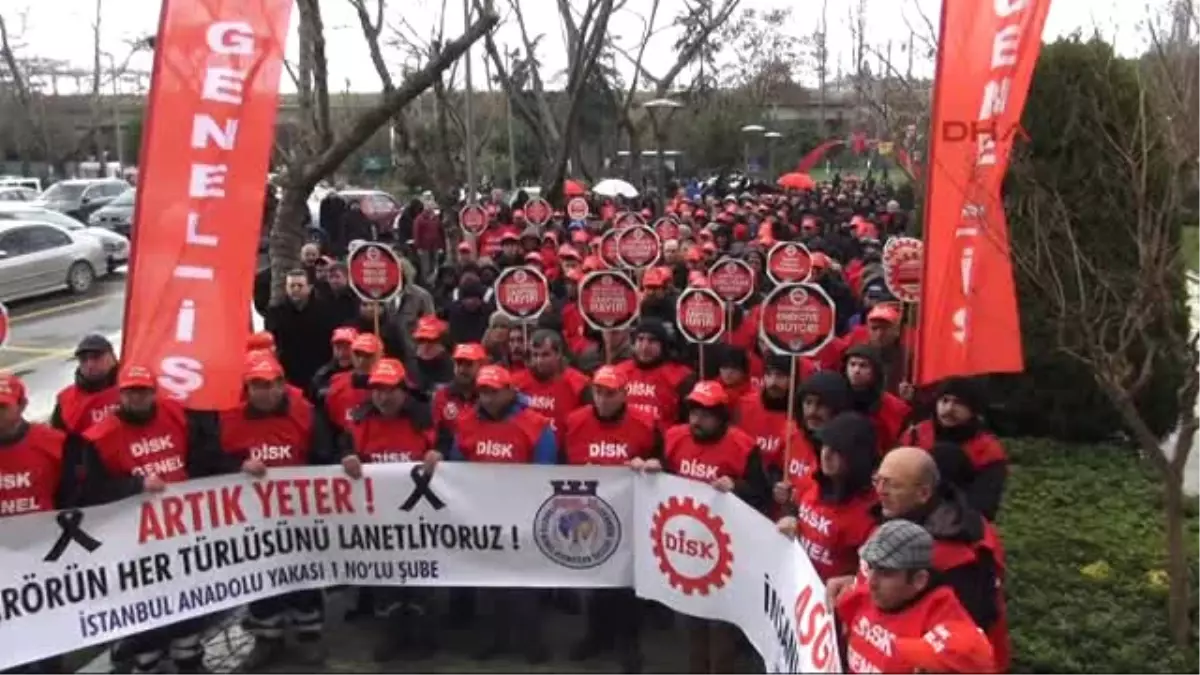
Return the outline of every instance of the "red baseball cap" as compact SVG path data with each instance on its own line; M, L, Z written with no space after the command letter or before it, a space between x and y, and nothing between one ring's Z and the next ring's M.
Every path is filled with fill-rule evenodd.
M433 315L428 315L420 318L418 321L413 334L413 338L417 340L439 340L444 334L446 330L446 324Z
M578 260L580 259L580 255L576 249L568 245L564 244L557 249L557 256L561 259L571 259Z
M723 406L728 403L728 396L723 386L718 382L714 380L704 380L696 383L686 400L705 407L712 407Z
M252 360L249 364L244 376L245 382L256 381L261 381L272 382L282 378L283 374L281 367L274 358L259 357Z
M0 404L15 405L19 405L26 400L26 392L23 383L16 375L9 373L4 373L0 375Z
M502 243L509 241L519 241L519 237L516 233L511 230L507 230L500 235L499 241Z
M477 361L483 361L487 360L487 353L483 346L479 343L463 343L457 345L452 356L454 360Z
M476 387L498 389L508 387L512 385L512 377L508 370L500 366L494 365L488 365L481 368L476 378Z
M405 367L398 360L390 358L384 358L374 365L370 374L368 381L369 386L374 386L395 387L404 382L406 375Z
M247 341L247 350L269 350L275 348L276 344L273 335L267 331L259 331L250 335Z
M341 327L335 329L332 334L331 343L335 345L343 344L346 345L352 344L358 336L358 331L352 327Z
M372 355L377 355L382 352L382 343L378 336L372 333L364 333L358 335L351 344L352 351Z
M949 622L936 625L921 637L911 638L897 638L893 644L897 657L906 662L912 669L932 673L997 673L993 646L984 633L974 624L966 622Z
M876 321L880 321L892 324L898 324L901 319L901 312L894 304L888 303L880 303L871 309L867 317L868 322Z
M135 388L147 388L152 389L156 388L157 382L153 372L148 368L138 365L130 365L121 370L118 380L118 385L119 389Z
M599 368L592 377L592 384L595 386L610 389L621 389L627 384L627 379L623 373L613 366L607 365Z
M811 264L814 269L826 269L830 267L833 261L823 252L818 251L811 254Z
M669 274L664 274L662 268L651 268L644 273L642 280L642 284L644 288L661 288L667 286L669 279Z

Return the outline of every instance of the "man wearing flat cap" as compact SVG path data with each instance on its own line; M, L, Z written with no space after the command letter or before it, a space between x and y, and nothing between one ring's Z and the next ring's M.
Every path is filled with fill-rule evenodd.
M867 584L859 584L838 599L835 610L845 641L845 666L848 673L886 672L891 673L914 672L914 665L902 659L894 644L899 639L920 638L938 625L948 623L973 625L971 618L958 600L952 588L932 583L933 537L920 525L906 520L898 519L886 522L875 531L860 550L860 558L866 569Z

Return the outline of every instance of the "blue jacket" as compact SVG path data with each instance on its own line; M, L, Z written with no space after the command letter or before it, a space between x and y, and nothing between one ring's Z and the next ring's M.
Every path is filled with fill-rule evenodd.
M532 463L536 464L553 465L558 463L558 445L555 433L551 426L547 424L534 444ZM518 395L510 408L497 418L493 418L478 404L474 407L479 419L494 423L502 423L529 407L529 400L523 393ZM447 458L452 461L463 461L463 457L456 436L450 446L450 451Z

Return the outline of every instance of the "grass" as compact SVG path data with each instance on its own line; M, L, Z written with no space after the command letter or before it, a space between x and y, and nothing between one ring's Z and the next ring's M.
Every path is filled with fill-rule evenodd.
M999 522L1008 558L1007 593L1014 654L1013 672L1197 672L1195 596L1196 592L1197 521L1194 508L1188 516L1187 531L1191 555L1192 643L1186 650L1176 649L1168 639L1166 616L1165 546L1161 485L1154 472L1130 450L1109 446L1069 446L1050 441L1018 439L1007 442L1013 461L1010 483Z
M1200 227L1194 226L1184 226L1182 230L1181 248L1187 264L1187 269L1194 273L1200 272Z

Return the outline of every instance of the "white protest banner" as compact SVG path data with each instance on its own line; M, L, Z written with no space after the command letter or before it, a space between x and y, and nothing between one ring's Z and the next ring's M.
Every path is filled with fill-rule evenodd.
M772 523L732 494L721 494L706 484L667 475L638 476L634 497L632 534L635 566L635 589L638 596L665 604L681 613L728 622L741 628L763 658L768 673L840 672L835 627L825 596L825 587L801 547L777 533Z
M634 565L628 536L635 475L621 468L445 464L429 479L412 464L370 465L361 480L348 479L338 467L276 469L260 480L240 474L170 485L162 495L137 497L89 509L0 518L0 630L5 648L0 651L0 670L289 591L340 585L376 585L554 587L631 587Z

